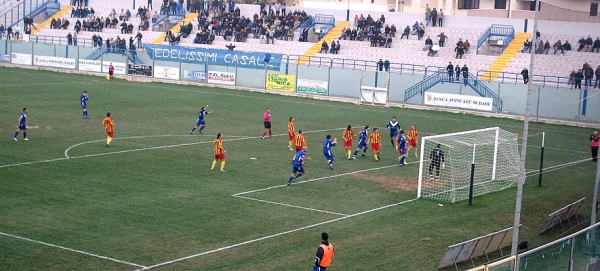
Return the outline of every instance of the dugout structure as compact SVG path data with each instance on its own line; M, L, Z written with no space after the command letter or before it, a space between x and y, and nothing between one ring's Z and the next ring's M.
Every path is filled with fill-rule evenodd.
M387 107L389 98L389 85L390 77L388 72L370 71L362 71L360 81L359 105L365 105L382 106Z
M453 203L481 195L502 190L517 184L520 161L517 140L518 135L503 130L497 127L424 137L421 140L419 177L418 182L418 197ZM443 161L430 160L432 152L439 144L444 156Z

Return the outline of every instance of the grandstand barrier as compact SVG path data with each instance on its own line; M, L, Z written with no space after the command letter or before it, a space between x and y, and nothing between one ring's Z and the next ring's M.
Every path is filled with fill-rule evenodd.
M0 22L6 27L4 28L12 27L19 23L23 21L25 16L29 16L34 17L40 14L45 11L48 4L58 4L58 0L22 0L16 5L2 14L0 16Z
M448 247L437 268L440 269L445 267L454 266L457 271L459 270L458 263L464 262L470 260L473 267L475 267L474 258L486 255L487 262L489 259L489 253L497 251L500 251L501 255L504 256L503 248L511 245L514 227L510 227L503 230L475 238L471 240L457 244Z
M319 34L319 40L321 40L329 31L335 27L335 17L331 15L316 14L314 17L314 24L315 32Z
M600 223L597 223L575 233L536 248L531 249L514 256L479 267L473 270L503 271L519 271L558 270L600 270Z
M57 38L53 42L62 44L51 44L0 40L0 65L40 66L41 69L60 69L71 72L91 73L100 72L99 66L107 61L127 72L126 64L136 64L145 63L163 71L154 73L156 80L168 80L182 84L219 85L221 81L227 82L226 87L265 89L266 71L287 75L293 75L299 84L293 88L287 88L289 93L314 97L342 97L357 101L360 84L361 71L367 70L372 71L378 70L375 62L314 57L305 65L295 64L299 56L289 55L273 56L268 71L264 70L264 53L235 51L217 52L184 48L177 46L164 46L164 50L150 53L146 50L105 53L100 53L97 47L81 46L68 46ZM519 119L524 113L524 103L527 93L527 85L506 79L504 83L480 81L474 75L468 78L467 85L448 82L444 73L437 74L443 67L391 63L389 71L378 71L378 87L382 87L385 83L383 79L389 76L389 106L425 106L421 89L412 86L424 81L426 85L438 81L444 86L436 86L434 91L454 95L482 96L477 91L485 94L484 87L494 91L501 102L502 116ZM591 89L587 98L587 114L581 114L583 90L575 91L550 83L563 79L546 77L547 88L539 85L532 98L536 106L530 116L544 122L593 127L600 123L600 91ZM440 105L431 109L456 112L456 107ZM406 90L411 89L415 90L412 99L405 100ZM49 63L44 62L34 63L34 57L45 59L55 59ZM490 112L469 111L474 114L489 116ZM93 60L85 58L95 53L100 58ZM52 66L52 63L71 63L65 66ZM80 39L78 44L89 43ZM498 78L507 78L512 75L508 74ZM212 72L217 77L207 76ZM161 73L166 76L158 77Z
M502 53L514 38L515 34L514 26L508 25L501 25L493 24L484 31L479 37L477 42L476 53L479 53L479 48L485 44L486 42L491 45L494 45L502 47Z

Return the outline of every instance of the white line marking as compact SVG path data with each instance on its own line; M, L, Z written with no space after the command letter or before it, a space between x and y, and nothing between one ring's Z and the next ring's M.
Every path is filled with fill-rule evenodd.
M134 136L126 137L114 138L115 140L132 139L148 138L163 137L198 137L198 135L191 135L187 134L185 135L161 135L139 136ZM105 139L99 139L101 140L96 140L79 143L72 146L71 146L65 150L64 155L66 158L70 158L68 154L69 151L75 147L87 144L105 141ZM222 137L243 138L248 138L248 136L224 136ZM196 143L201 144L203 143L200 143L196 142Z
M132 266L144 268L148 268L147 267L142 265L129 262L116 259L91 253L79 250L69 248L44 242L31 239L14 235L2 232L0 232L0 235L2 235L22 240L40 244L69 251L81 254L87 255L93 257L107 260Z
M337 215L342 216L348 216L348 214L346 214L334 212L322 210L306 207L276 202L259 199L241 196L234 196L234 197L251 200L272 204L279 205L296 208L302 209L319 212Z
M177 259L157 264L151 266L145 267L140 270L146 270L178 262L185 260L226 250L268 239L280 236L323 225L339 221L358 216L381 210L400 205L411 202L417 200L417 198L412 199L384 206L373 209L342 217L298 228L274 234L251 240L212 250L200 253Z
M350 172L327 176L303 181L295 182L292 184L296 185L304 183L312 182L327 179L334 178L344 176L365 172L377 170L394 167L398 167L397 163L396 165L391 165L361 170ZM236 196L253 193L257 192L264 191L276 188L286 187L287 185L288 184L284 184L254 190L242 192L234 194L231 196ZM417 163L420 161L416 161L412 162L406 164L412 164Z
M84 158L114 154L118 154L139 151L159 149L193 145L211 143L214 141L203 141L199 142L188 143L169 145L144 148L127 150L122 151L110 152L93 154L78 156L70 157L66 157L44 160L35 161L4 165L0 165L0 168L13 167L17 166L51 162L71 159ZM250 139L257 139L262 137L260 136L253 136L251 137L243 137L234 139L226 140L223 141L236 141ZM313 133L329 131L336 130L342 130L345 128L332 128L330 129L325 129L321 130L309 131L303 133ZM286 136L289 134L285 133L286 134L279 134L273 135L273 137L280 136ZM103 141L102 139L97 141Z

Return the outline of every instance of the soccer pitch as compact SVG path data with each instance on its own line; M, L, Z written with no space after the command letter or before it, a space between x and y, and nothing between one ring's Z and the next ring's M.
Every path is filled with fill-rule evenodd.
M384 124L396 115L404 129L416 124L421 136L455 132L495 126L516 133L522 133L522 121L411 109L362 107L350 104L235 90L159 83L109 82L99 77L0 67L0 125L3 135L0 140L0 270L310 270L322 232L328 232L337 253L329 270L435 270L447 246L512 226L516 188L474 198L474 206L467 206L465 201L439 207L436 201L416 199L418 160L411 150L406 167L396 167L398 155L391 145ZM555 239L561 232L557 230L541 236L537 235L548 214L582 197L588 197L579 213L581 218L589 217L596 165L590 162L564 164L589 158L589 135L593 129L531 123L527 170L532 171L539 167L541 132L546 131L544 186L537 187L537 175L531 174L524 188L521 240L537 246ZM341 133L349 123L357 132L364 125L381 128L382 142L381 160L376 163L369 149L366 157L345 160ZM308 147L307 173L290 186L285 185L290 174L293 152L288 150L287 120L294 116L296 131L304 129ZM213 159L213 142L218 132L223 133L223 142L227 155L226 173L209 170ZM29 142L11 140L22 107L28 107L28 125L40 127L28 131ZM332 149L336 158L332 171L322 155L322 143L328 133L337 138L340 144ZM189 134L200 108L208 103L210 113L206 118L207 125L202 134ZM267 107L271 108L274 138L261 140L262 114ZM116 123L114 140L107 149L102 119L110 111ZM84 90L89 92L89 119L82 119L78 97Z

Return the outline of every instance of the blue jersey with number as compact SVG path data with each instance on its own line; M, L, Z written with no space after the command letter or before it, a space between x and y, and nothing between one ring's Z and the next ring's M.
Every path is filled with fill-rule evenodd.
M363 129L360 134L358 145L360 147L366 146L366 142L368 137L368 133L367 129Z
M398 130L400 129L400 125L398 121L394 121L390 120L386 125L386 128L390 130L390 136L397 136L398 134Z
M84 94L81 94L80 98L81 106L84 108L88 107L87 106L87 102L89 98L89 97Z
M301 151L297 152L293 159L292 165L295 167L302 167L302 163L304 158L305 158L305 153L302 149Z
M336 143L335 143L328 139L326 139L323 143L323 152L327 157L327 155L332 156L331 147L336 146Z
M25 112L21 113L21 114L19 118L19 128L21 129L25 129L26 127L26 119L27 117Z
M198 118L198 120L204 120L205 115L209 113L203 108L202 108L199 113Z

